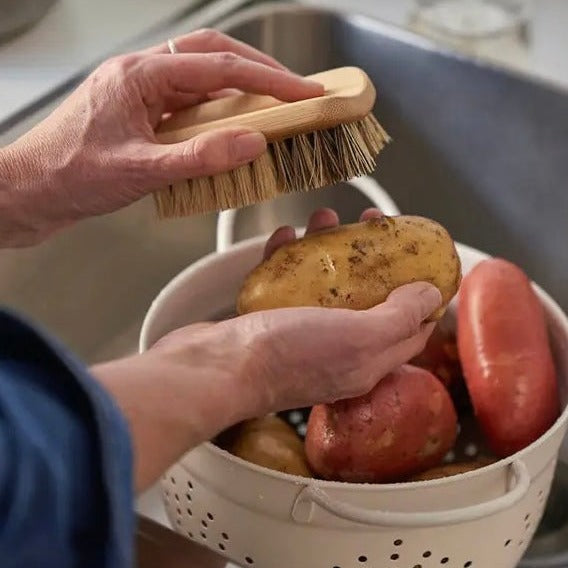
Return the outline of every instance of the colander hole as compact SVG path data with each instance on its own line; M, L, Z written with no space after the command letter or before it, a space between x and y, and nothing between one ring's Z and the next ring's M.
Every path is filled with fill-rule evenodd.
M200 534L202 538L206 540L207 538L207 537L206 533L202 531Z
M367 561L367 557L363 555L361 555L360 557L359 555L358 561L361 563L366 563Z
M303 418L302 413L298 411L294 411L289 414L289 420L292 424L296 424L296 425L302 422Z
M396 539L393 544L395 545L393 546L401 546L403 543L404 542L400 539Z
M447 564L449 562L449 558L447 557L445 557L441 559L441 564Z
M179 495L176 493L174 496L176 501L178 501L179 503L180 498L179 500Z
M504 544L505 547L508 547L511 543L511 539L508 539Z
M193 539L194 536L192 532L190 531L188 531L187 534L189 538Z
M528 521L530 517L530 513L529 513L525 515L525 519L524 519L526 523Z
M472 561L468 561L464 564L464 568L470 568L472 565L473 564Z
M307 425L303 423L297 426L297 431L300 436L305 436L307 432Z
M201 523L204 528L208 528L208 523L204 520L202 520Z
M391 560L395 561L399 559L399 554L393 553L390 557Z
M191 481L188 481L187 484L189 489L192 490L193 490L193 485Z
M541 489L538 494L539 497L543 497L544 493L543 489L542 491Z
M245 562L246 560L247 564L252 565L254 562L252 558L247 556L246 558L245 556Z
M431 555L432 554L431 551L425 551L422 556L424 557L422 558L429 558Z
M186 496L187 501L192 501L192 497L190 493L187 493Z
M188 515L191 516L193 516L193 513L191 509L189 508L186 509Z
M464 451L465 455L469 457L473 457L478 453L478 449L476 445L474 444L469 444L465 447Z
M181 525L181 519L178 518L176 521L176 523L178 526Z
M210 521L213 521L214 520L214 516L209 512L208 511L207 516Z
M518 546L520 547L524 544L524 540L520 540Z
M222 534L222 538L227 541L229 540L229 537L227 533L223 532Z
M170 478L171 483L175 485L176 481L174 477L173 476L171 477Z
M225 545L223 543L219 543L218 545L220 550L225 551L226 549Z
M420 564L418 564L413 567L414 568L422 568L422 565Z
M178 515L181 515L181 509L178 507L176 510Z

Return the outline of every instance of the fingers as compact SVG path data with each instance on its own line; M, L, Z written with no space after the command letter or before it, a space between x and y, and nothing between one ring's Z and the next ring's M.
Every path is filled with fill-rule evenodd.
M145 145L141 151L144 155L142 161L145 165L144 169L151 178L158 181L166 181L174 179L184 179L216 174L234 169L255 159L266 151L266 141L262 133L242 129L224 129L203 133L187 141L174 144L162 145L157 144Z
M250 46L213 29L203 29L175 39L175 44L179 52L184 53L199 53L230 52L250 60L284 71L288 70L284 66L273 58ZM144 53L153 54L170 54L168 43L164 43L144 51Z
M371 376L381 378L402 365L406 364L423 351L429 338L435 327L436 323L430 323L423 326L417 333L406 339L397 343L383 351L372 366L371 372ZM374 381L368 386L372 388L377 381Z
M339 218L336 212L329 208L322 208L315 211L310 217L306 231L306 235L320 230L336 227L339 223Z
M385 346L398 344L420 333L424 328L424 321L441 306L442 298L440 291L432 285L424 282L416 282L398 288L392 292L384 303L367 311L376 319L376 327L380 330Z
M279 100L291 102L323 95L323 85L285 71L271 67L262 63L255 62L229 52L222 53L159 55L150 56L144 63L146 75L162 92L164 88L175 91L204 94L230 88L241 90L245 92L273 96Z
M271 236L268 240L265 246L263 257L264 261L271 257L274 252L280 247L285 244L294 240L295 240L296 236L294 228L289 226L283 226L276 230Z
M366 221L375 218L380 218L384 216L382 212L377 208L370 208L368 209L367 209L362 213L360 217L360 221Z
M306 230L306 234L312 233L316 231L334 227L339 224L339 219L337 214L334 210L327 208L322 208L315 211L310 217ZM263 258L266 260L271 257L274 252L280 247L285 244L292 241L296 238L295 230L289 226L284 226L277 229L268 240L265 246Z

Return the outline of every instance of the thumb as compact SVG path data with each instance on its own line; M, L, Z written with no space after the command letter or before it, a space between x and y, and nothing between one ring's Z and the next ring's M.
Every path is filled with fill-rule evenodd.
M216 130L200 134L186 141L178 143L152 146L155 157L152 175L163 180L192 178L217 174L231 170L250 162L257 158L266 151L267 143L263 134L252 130L242 128L238 129L233 128Z
M394 290L388 297L386 302L368 310L381 320L381 328L389 335L388 340L393 344L406 340L420 332L425 322L442 304L442 297L440 291L434 286L425 282L417 282L404 285Z

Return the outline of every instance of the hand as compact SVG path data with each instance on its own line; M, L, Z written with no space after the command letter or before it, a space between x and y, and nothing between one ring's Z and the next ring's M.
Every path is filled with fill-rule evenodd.
M12 145L0 151L0 244L26 244L37 241L55 230L85 217L108 213L129 204L173 179L190 178L233 169L258 157L267 148L263 134L240 128L205 133L183 143L164 145L157 142L154 131L164 114L225 94L224 90L232 88L254 93L271 95L287 102L324 94L321 85L294 75L270 57L244 44L213 30L203 30L175 40L180 53L171 55L165 45L111 59L95 70L53 114Z
M435 325L423 323L441 304L441 295L436 288L426 283L414 283L400 288L392 293L384 304L363 312L347 310L312 308L296 308L255 313L223 323L239 338L242 348L252 354L251 367L256 370L256 393L264 393L261 405L253 414L260 416L267 413L359 396L368 393L381 378L422 351ZM311 215L306 233L334 227L340 223L337 214L331 209L322 209ZM265 246L264 257L268 258L280 246L296 238L293 227L282 227L273 233ZM377 209L368 209L361 216L361 221L382 215Z
M138 453L138 486L143 488L184 452L240 421L274 412L359 396L369 392L381 378L422 351L434 325L423 323L441 304L441 295L437 289L427 283L416 283L399 288L392 293L385 303L366 311L320 308L293 308L253 313L218 323L202 323L191 325L168 334L145 354L98 367L94 371L115 396L129 418ZM336 212L325 209L313 213L306 232L337 226L338 218ZM293 228L283 227L275 232L266 244L265 257L295 236ZM380 215L380 211L373 209L363 212L361 220Z

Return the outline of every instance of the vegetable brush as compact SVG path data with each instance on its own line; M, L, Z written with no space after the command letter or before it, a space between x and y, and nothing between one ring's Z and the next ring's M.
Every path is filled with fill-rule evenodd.
M327 186L369 173L375 169L377 156L390 139L372 113L376 97L375 88L364 71L354 67L344 67L316 74L308 77L324 85L324 95L311 99L287 103L268 96L242 94L206 102L177 113L161 125L156 134L161 143L178 143L215 128L242 126L261 131L268 141L266 152L252 162L229 172L185 180L176 180L154 194L158 216L162 218L177 217L242 207L274 198L292 192L302 192Z

